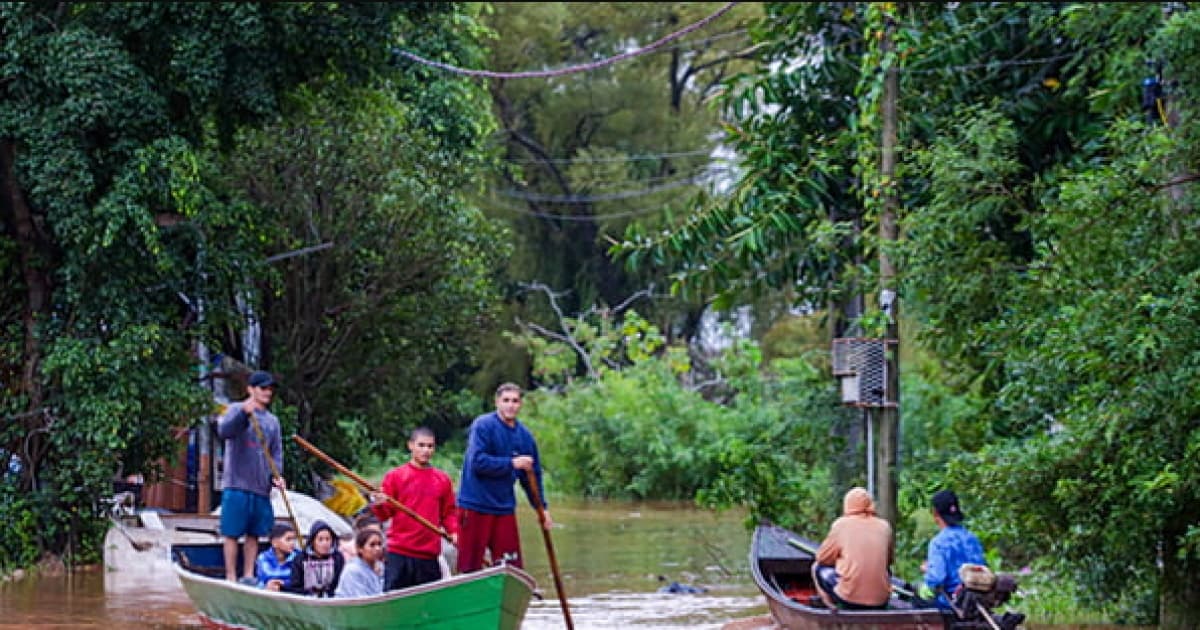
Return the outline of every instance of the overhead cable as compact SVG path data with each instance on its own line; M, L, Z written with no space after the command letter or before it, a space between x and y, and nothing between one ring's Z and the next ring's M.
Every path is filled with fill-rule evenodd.
M585 189L588 195L593 195L614 190L628 190L628 186L635 185L647 188L656 185L688 181L700 178L706 173L718 173L732 171L736 168L732 165L714 163L699 166L691 169L666 175L604 181L582 182L577 182L575 187Z
M630 210L599 214L571 215L541 212L521 207L490 201L485 205L481 203L478 207L485 209L520 214L547 220L558 220L570 222L596 222L609 219L633 217L662 212L668 207L663 205Z
M661 192L701 183L710 178L704 174L638 190L629 190L611 193L592 195L554 195L535 193L512 189L502 189L495 192L503 196L536 202L567 204L577 204L619 200L645 196Z
M431 67L466 76L502 79L535 78L546 78L593 70L651 52L674 40L701 28L723 15L733 8L738 2L729 2L711 15L640 48L593 62L551 70L512 72L501 72L463 68L449 64L428 59L402 49L393 49L394 54Z
M546 160L538 160L538 158L527 158L527 160L504 160L508 162L518 164L585 164L619 162L646 162L656 160L666 160L673 157L692 157L704 155L712 155L714 149L697 149L693 151L667 151L660 154L651 154L593 157L553 157Z
M991 70L1012 66L1035 65L1076 57L1082 51L1032 59L1016 59L1001 61L993 61L938 68L932 68L920 70L915 70L900 68L900 73L915 74L930 74L942 72L984 69Z

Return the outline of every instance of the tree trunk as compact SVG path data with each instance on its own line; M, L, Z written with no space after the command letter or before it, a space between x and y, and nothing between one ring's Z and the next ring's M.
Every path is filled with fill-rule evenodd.
M22 417L29 437L18 452L19 456L29 458L22 470L22 488L31 490L40 453L42 452L40 434L33 432L43 427L44 417L40 410L45 402L40 375L41 347L38 326L48 312L52 288L48 271L50 254L37 228L32 212L16 179L16 147L11 139L0 140L0 211L16 244L26 295L21 315L24 340L22 350L19 391L26 399L26 414Z
M1164 537L1161 578L1159 592L1159 627L1164 630L1179 630L1200 628L1200 560L1189 554L1180 559L1180 548L1178 543L1187 527L1187 515L1182 515L1177 521L1183 523L1183 527L1169 528Z

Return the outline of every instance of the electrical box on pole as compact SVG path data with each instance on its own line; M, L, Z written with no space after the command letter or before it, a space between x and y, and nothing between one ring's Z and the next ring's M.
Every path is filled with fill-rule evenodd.
M890 391L888 375L888 350L893 349L897 343L895 339L849 337L833 339L832 362L834 376L839 379L841 386L841 400L844 405L859 407L895 407L897 403L896 392Z

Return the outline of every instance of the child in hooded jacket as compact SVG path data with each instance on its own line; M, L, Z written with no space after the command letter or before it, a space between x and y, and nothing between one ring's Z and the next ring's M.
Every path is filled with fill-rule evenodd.
M292 562L291 579L286 589L290 592L320 597L333 597L345 563L345 557L335 549L336 537L332 528L322 520L315 520L312 525L305 549Z

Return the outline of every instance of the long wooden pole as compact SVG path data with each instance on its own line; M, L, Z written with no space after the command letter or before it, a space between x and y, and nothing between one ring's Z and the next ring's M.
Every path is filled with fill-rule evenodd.
M376 493L380 492L378 488L329 456L303 438L298 435L293 435L292 439L298 444L345 476L352 480L369 493ZM452 544L454 543L448 532L430 521L390 496L384 495L391 504Z
M526 477L531 495L539 520L539 528L542 533L550 565L565 623L568 630L573 630L573 623L570 613L566 594L564 590L560 572L558 565L549 530L545 526L546 518L542 500L538 488L537 477L526 470Z
M263 432L254 412L244 412L249 416L250 422L256 432L262 450L272 475L282 480L283 478L270 452ZM302 549L304 546L304 539L297 520L291 507L289 498L287 494L286 486L281 489L281 494L299 544Z

